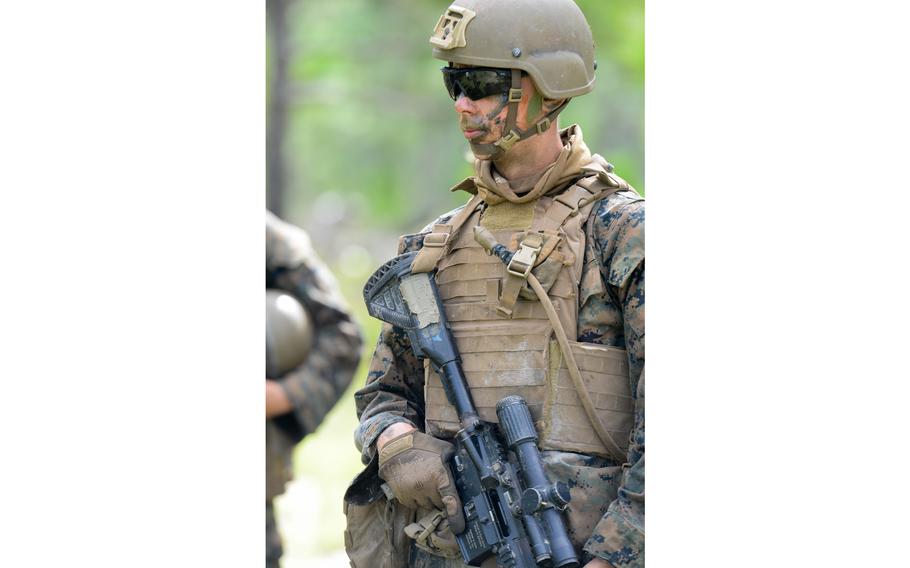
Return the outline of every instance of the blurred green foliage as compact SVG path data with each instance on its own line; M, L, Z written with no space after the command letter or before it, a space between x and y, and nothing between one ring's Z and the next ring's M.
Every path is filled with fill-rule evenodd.
M290 102L284 151L288 172L284 217L308 230L319 253L332 266L366 336L365 358L369 357L379 329L378 323L367 316L359 290L371 271L395 253L395 240L399 234L416 232L440 214L464 203L468 195L450 193L447 189L473 173L466 143L458 130L452 104L443 87L439 68L443 64L432 58L427 38L450 0L292 0L288 10ZM589 147L616 165L616 171L640 191L644 191L643 124L644 32L643 0L576 0L590 23L595 40L598 65L596 90L572 101L560 118L561 126L580 123ZM309 508L303 514L318 518L313 534L287 534L285 567L310 565L304 558L342 547L341 494L361 466L352 438L356 422L352 394L365 380L366 359L348 392L316 434L307 438L295 454L295 470L301 479L320 490L313 501L287 495L278 512L290 518L296 506Z

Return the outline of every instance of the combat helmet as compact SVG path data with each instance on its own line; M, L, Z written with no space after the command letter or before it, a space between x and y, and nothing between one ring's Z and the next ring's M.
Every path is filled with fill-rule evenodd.
M520 79L522 70L529 75L542 95L549 99L569 99L593 91L595 79L594 43L590 28L583 14L573 0L455 0L440 17L430 41L433 47L433 57L447 62L469 66L512 69L512 88L508 94L509 108L503 138L491 145L494 155L507 151L517 141L545 131L565 105L561 105L524 132L516 131L517 107L521 98Z
M313 332L311 319L302 304L293 296L281 290L266 289L266 376L272 379L277 379L303 362L309 353L312 343Z

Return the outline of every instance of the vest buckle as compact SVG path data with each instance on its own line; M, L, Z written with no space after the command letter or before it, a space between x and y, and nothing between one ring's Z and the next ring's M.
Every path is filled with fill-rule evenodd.
M530 235L520 245L519 250L514 254L507 267L507 270L509 274L526 280L542 248L542 239L538 238L530 238L537 235Z

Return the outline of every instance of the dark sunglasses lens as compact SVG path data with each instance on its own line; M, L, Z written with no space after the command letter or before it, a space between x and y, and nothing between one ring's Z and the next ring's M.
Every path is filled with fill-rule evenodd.
M442 68L443 75L444 81L447 91L449 95L453 100L457 99L457 98L460 93L460 87L458 87L456 79L453 74L448 71L454 71L449 68Z
M492 95L502 94L508 90L508 84L504 80L503 76L499 72L491 70L468 70L461 82L462 87L466 95L473 100L477 100Z
M500 95L508 92L511 82L510 71L483 69L476 69L470 68L464 69L442 68L444 79L448 93L453 100L463 93L472 100L478 100L491 95Z

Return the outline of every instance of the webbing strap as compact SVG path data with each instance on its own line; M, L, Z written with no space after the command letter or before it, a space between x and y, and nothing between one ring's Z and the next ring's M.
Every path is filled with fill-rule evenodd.
M576 181L574 185L555 197L545 212L541 224L541 228L546 231L555 231L559 228L571 217L578 214L584 207L593 202L604 198L622 189L628 188L628 184L604 187L606 184L599 175L590 174Z
M411 269L411 273L424 273L433 271L447 249L448 244L454 235L474 212L481 201L480 195L474 195L465 207L447 224L435 224L432 231L424 237L424 244L413 260Z
M505 150L508 150L514 142L507 142L507 140L514 136L518 136L515 130L518 116L518 107L523 95L521 87L521 71L518 69L511 69L511 87L508 94L508 109L503 132L507 134L499 141L506 145Z
M604 172L598 172L596 176L587 177L579 180L578 184L583 186L587 190L592 193L591 197L583 199L578 204L579 210L589 204L607 197L620 190L634 190L626 181L613 174L609 171Z
M555 231L563 225L568 218L578 213L579 209L579 203L586 198L591 197L592 193L581 185L581 179L565 191L553 198L552 202L547 208L541 221L541 229L549 231Z
M564 99L560 104L555 107L540 120L525 130L520 131L515 128L508 129L508 134L504 135L501 139L493 143L492 146L498 149L498 152L506 152L519 141L547 131L561 111L567 106L570 99Z
M440 523L446 518L443 512L434 509L416 521L406 526L404 531L407 536L415 541L416 546L434 555L443 556L447 558L455 558L461 556L453 535L448 531L439 530Z
M543 235L536 233L528 233L520 244L518 250L513 256L507 267L507 274L497 311L501 316L512 317L514 307L520 291L534 266L543 246Z

